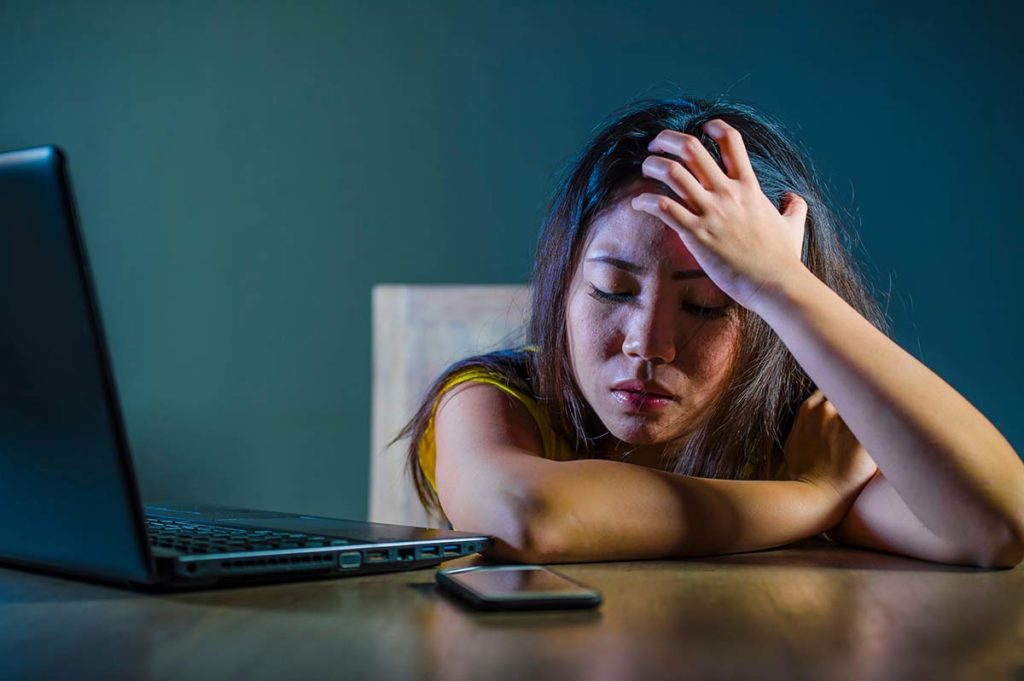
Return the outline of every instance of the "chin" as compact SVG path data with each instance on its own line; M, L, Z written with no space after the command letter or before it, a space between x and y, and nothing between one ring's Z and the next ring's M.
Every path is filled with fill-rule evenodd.
M608 429L612 436L624 443L632 445L653 445L666 443L672 439L673 434L665 434L663 428L650 427L652 424L645 426L629 426L622 424Z
M609 433L618 440L627 444L640 446L664 444L681 437L690 431L689 424L683 415L677 413L661 415L661 419L638 415L632 417L620 413L610 414L608 419L598 415L602 423Z

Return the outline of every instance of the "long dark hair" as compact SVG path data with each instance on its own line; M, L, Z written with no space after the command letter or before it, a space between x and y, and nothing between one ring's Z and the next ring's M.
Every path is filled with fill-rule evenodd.
M780 211L787 191L801 195L808 205L802 260L806 267L884 334L892 335L886 317L850 254L857 244L849 213L840 213L811 163L780 122L746 104L688 98L640 100L615 113L572 162L551 199L536 249L532 285L532 309L527 341L538 351L514 348L468 358L449 366L427 391L417 412L392 442L408 436L407 468L426 511L445 517L419 463L418 448L440 390L451 376L469 367L485 368L502 376L508 385L536 397L556 431L572 445L576 458L600 457L598 443L607 432L575 382L567 343L566 308L569 286L594 217L615 202L619 190L642 177L641 164L648 155L647 144L664 128L697 136L724 171L720 151L700 127L709 119L722 119L740 132L761 189ZM783 462L782 448L800 405L816 387L768 324L739 305L740 342L725 386L704 412L697 428L665 446L666 467L679 474L726 479L769 479Z

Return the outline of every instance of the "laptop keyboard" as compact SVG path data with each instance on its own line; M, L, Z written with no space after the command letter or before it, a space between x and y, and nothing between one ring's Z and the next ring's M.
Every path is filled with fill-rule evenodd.
M168 518L147 516L146 521L151 545L175 550L189 554L210 554L249 551L336 546L350 544L348 540L327 536L259 529L249 529L197 523Z

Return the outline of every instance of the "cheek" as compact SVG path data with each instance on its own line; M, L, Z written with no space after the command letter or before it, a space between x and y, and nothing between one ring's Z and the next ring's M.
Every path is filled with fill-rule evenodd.
M616 319L613 311L586 296L580 296L569 306L567 318L569 346L575 361L599 360L617 353L621 347L620 320Z
M725 327L715 332L695 335L694 342L690 344L685 355L686 366L685 371L696 381L703 383L716 383L726 373L733 362L738 346L739 337L738 330L732 327Z
M614 322L606 310L595 310L589 296L577 296L570 303L567 310L567 337L570 362L577 384L581 388L588 400L592 398L591 384L600 380L599 368L604 361L617 354L621 346L621 338L618 346L615 345L617 336Z

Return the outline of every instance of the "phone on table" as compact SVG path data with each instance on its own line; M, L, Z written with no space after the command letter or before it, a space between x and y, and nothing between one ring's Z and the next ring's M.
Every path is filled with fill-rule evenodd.
M537 565L509 565L505 566L476 566L439 569L434 577L439 586L461 599L474 608L488 610L556 609L569 608L593 608L601 604L602 598L599 592L546 567Z

